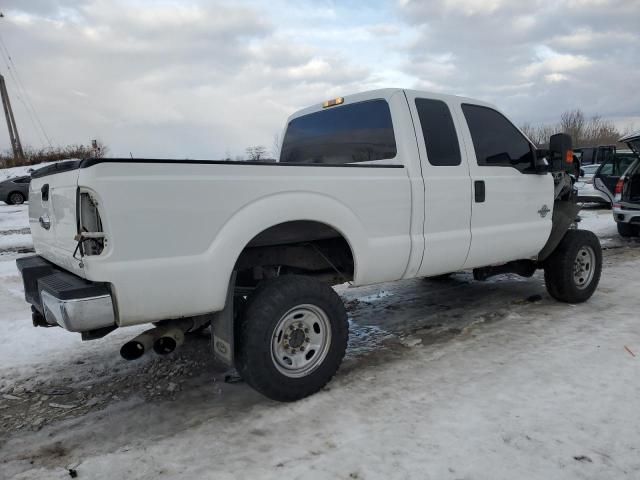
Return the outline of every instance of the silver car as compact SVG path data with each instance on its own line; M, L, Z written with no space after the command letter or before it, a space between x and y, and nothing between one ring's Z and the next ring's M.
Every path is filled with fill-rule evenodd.
M22 176L8 179L0 182L0 200L10 205L14 205L21 204L28 200L29 186L31 180L31 176Z
M626 237L640 235L640 158L636 157L617 181L613 188L613 215L620 235ZM621 137L620 142L626 142L636 155L640 156L640 131L622 138ZM604 182L596 182L596 187L607 192L607 187Z

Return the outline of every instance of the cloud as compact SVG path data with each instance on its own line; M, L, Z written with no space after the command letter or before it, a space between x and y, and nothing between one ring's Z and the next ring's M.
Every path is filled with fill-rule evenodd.
M555 121L563 110L581 108L586 112L614 116L633 115L640 110L640 99L633 84L640 80L640 70L635 59L640 48L640 39L634 19L640 18L640 4L634 0L569 0L547 1L491 0L487 2L471 0L435 0L427 2L405 0L398 5L401 16L416 34L402 69L413 77L414 86L433 85L436 89L485 99L498 105L520 122ZM442 72L439 60L443 55L450 59Z
M640 44L637 22L640 12L637 0L429 0L314 1L258 0L129 0L7 0L3 2L2 37L49 135L59 144L86 142L99 136L116 155L211 158L242 153L247 145L271 144L273 135L281 131L285 118L296 109L333 97L384 86L404 86L481 98L496 103L519 122L555 121L563 110L578 108L618 119L637 117L640 110L638 53ZM25 109L23 96L11 76L5 75L24 142L39 146L41 141ZM8 148L8 141L0 136L0 148Z

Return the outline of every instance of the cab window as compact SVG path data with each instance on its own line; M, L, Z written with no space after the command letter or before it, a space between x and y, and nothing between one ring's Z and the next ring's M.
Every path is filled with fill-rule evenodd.
M461 158L458 140L452 117L449 108L443 101L431 99L417 98L415 102L419 118L427 153L427 157L430 164L436 166L456 166L461 164Z
M462 109L470 131L476 155L478 166L488 166L511 167L515 168L522 172L530 171L532 167L533 154L532 147L528 141L509 120L497 111L487 107L469 104L463 104Z
M280 162L291 163L330 164L335 165L389 159L395 158L397 151L390 110L387 102L381 99L348 104L330 108L293 119L289 124L283 141Z

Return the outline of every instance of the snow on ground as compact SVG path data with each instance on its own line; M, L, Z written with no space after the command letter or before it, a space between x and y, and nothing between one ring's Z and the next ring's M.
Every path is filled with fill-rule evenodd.
M29 228L28 215L28 205L25 204L21 205L10 206L0 202L0 234L8 230L20 230ZM23 233L28 233L28 229L27 231Z
M4 327L0 347L0 478L33 479L69 478L69 468L77 472L78 478L177 479L221 478L388 479L640 478L640 425L636 416L640 389L640 330L638 323L640 260L640 242L618 238L610 211L583 211L582 229L589 226L608 243L601 285L591 301L576 306L555 302L546 294L540 273L529 280L506 274L489 282L474 282L466 271L445 280L413 280L360 288L340 288L349 312L352 332L347 358L336 378L320 393L291 405L269 401L241 383L224 383L224 373L211 364L207 337L192 337L176 354L127 363L116 356L121 344L140 330L122 330L97 341L81 342L78 336L58 329L33 329L14 261L20 254L0 251L0 322Z
M16 234L12 235L0 235L0 250L8 250L26 248L33 248L33 243L30 234Z

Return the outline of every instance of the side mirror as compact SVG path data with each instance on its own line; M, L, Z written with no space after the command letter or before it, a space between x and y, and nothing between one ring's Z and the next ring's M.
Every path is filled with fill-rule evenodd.
M573 164L574 158L572 150L572 140L570 136L566 134L561 133L550 136L549 151L551 159L552 171L562 171L575 172L575 167Z

